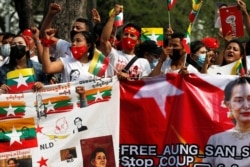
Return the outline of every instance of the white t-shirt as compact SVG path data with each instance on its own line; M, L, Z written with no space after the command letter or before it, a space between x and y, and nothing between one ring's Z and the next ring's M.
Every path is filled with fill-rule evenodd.
M250 55L246 55L246 59L247 71L248 76L250 73Z
M34 61L39 63L39 60L37 55L33 56L29 58Z
M56 49L53 54L52 56L57 59L57 58L64 57L71 55L71 49L70 51L71 43L69 43L69 42L62 39L59 39L57 43L56 44Z
M231 166L230 167L234 164L236 164L240 167L249 167L250 165L249 145L250 137L250 132L246 132L244 133L237 131L239 130L231 129L223 132L212 135L209 139L206 148L209 144L210 145L214 148L214 150L222 156L211 157L207 156L203 160L203 162L209 163L214 167L219 166L217 165L222 164L227 167ZM233 153L233 156L229 155L224 157L222 154L226 155L226 147L229 148L235 147L236 148ZM244 152L247 156L245 157L239 157L244 154L243 153L243 148L247 148ZM220 154L218 149L222 150L223 147L223 152L220 151ZM206 149L204 152L206 156L206 154Z
M87 63L80 63L82 62L75 60L72 56L68 56L66 57L61 57L60 59L62 62L64 66L64 69L62 73L62 82L69 82L74 81L85 80L94 79L94 75L88 72L88 71L90 64L91 61L90 61Z
M108 76L112 76L116 75L116 71L122 71L122 69L124 69L129 62L135 55L129 55L124 53L124 52L116 50L117 49L112 48L110 54L108 55L110 62L110 64L108 70ZM151 70L150 65L147 59L142 58L138 58L130 67L128 72L130 76L133 80L137 80L143 78L141 77L146 77L150 74Z
M170 58L166 59L163 63L161 68L161 72L165 74L171 72L173 72L178 73L180 69L174 70L171 69L171 64L172 60L173 59ZM199 73L199 72L195 67L190 64L188 64L187 69L189 73Z

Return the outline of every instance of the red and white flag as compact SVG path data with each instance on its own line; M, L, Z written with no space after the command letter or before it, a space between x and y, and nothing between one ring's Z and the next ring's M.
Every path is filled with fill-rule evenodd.
M190 147L197 146L197 154L191 157L193 161L198 163L202 161L196 155L202 153L205 146L210 135L233 127L232 120L227 117L227 110L222 104L224 95L223 90L225 86L231 78L218 76L196 75L192 74L184 78L178 74L172 73L164 76L142 80L141 81L126 83L121 82L120 95L121 99L120 126L120 163L122 166L127 164L127 157L144 160L144 165L161 166L179 166L176 164L171 164L168 160L169 156L175 156L174 160L182 154L176 153L170 148L175 148L186 145ZM131 148L141 150L148 149L152 152L134 154L130 154ZM186 161L184 167L192 165Z

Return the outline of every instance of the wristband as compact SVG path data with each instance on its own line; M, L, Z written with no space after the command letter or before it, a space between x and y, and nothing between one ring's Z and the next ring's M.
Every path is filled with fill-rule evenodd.
M49 47L53 44L54 44L55 41L51 40L53 39L48 39L44 38L40 40L42 41L41 42L44 47Z
M35 41L36 46L37 45L41 44L41 41L39 40L37 41Z

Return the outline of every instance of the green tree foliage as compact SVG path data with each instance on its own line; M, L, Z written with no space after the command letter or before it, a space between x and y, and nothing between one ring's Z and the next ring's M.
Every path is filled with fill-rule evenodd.
M189 22L188 17L190 12L192 8L192 0L177 0L177 3L171 11L168 11L167 8L166 0L122 0L118 1L112 0L108 0L104 1L100 0L96 0L97 9L100 13L103 22L106 22L108 18L108 12L113 8L116 3L120 4L124 6L124 23L131 22L136 23L142 27L160 27L167 28L171 23L171 27L176 31L181 32L185 32L188 26ZM217 3L221 2L226 3L231 3L236 2L231 0L203 0L202 6L193 25L193 28L191 34L191 40L199 39L205 36L210 36L217 37L217 31L214 27L216 8ZM250 6L250 1L245 1L249 9ZM170 17L170 22L168 21Z
M167 8L166 0L98 0L83 0L75 2L67 0L65 5L72 6L66 8L64 12L74 9L77 13L79 10L79 5L75 6L78 3L87 3L86 15L82 16L91 19L91 8L96 7L100 14L103 22L107 21L109 16L108 15L109 11L113 8L115 4L120 4L124 6L124 23L132 22L136 23L142 27L162 27L167 28L171 24L172 28L176 31L185 32L187 28L189 23L188 18L189 13L191 10L191 0L177 0L177 3L171 11L168 11ZM235 0L203 0L203 4L195 22L191 34L191 40L198 39L205 36L217 36L217 31L214 27L215 16L216 8L216 3L220 2L227 3L235 3ZM21 19L33 19L33 21L24 20L20 22L26 24L20 27L26 27L33 22L38 26L41 25L42 17L44 15L47 13L48 6L50 2L55 2L52 0L32 0L32 8L33 14L33 18L29 17L25 17ZM25 2L31 2L31 1L27 1L7 0L11 2L10 3L9 8L5 5L7 1L2 2L3 9L0 13L0 27L2 31L5 31L4 23L5 19L5 16L10 15L10 21L11 31L15 33L21 30L13 29L21 26L17 24L17 19L13 16L15 16L14 10L15 4L14 2L21 2L25 4ZM69 20L65 18L57 20L62 25L70 25L73 21L69 16ZM249 11L250 8L250 0L243 0L247 5ZM25 5L21 8L25 9ZM25 14L20 13L21 16Z

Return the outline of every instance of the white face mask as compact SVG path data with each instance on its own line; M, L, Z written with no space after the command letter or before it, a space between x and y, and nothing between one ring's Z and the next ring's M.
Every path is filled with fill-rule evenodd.
M11 48L10 50L10 44L5 44L1 46L1 55L4 57L9 57L10 53Z

